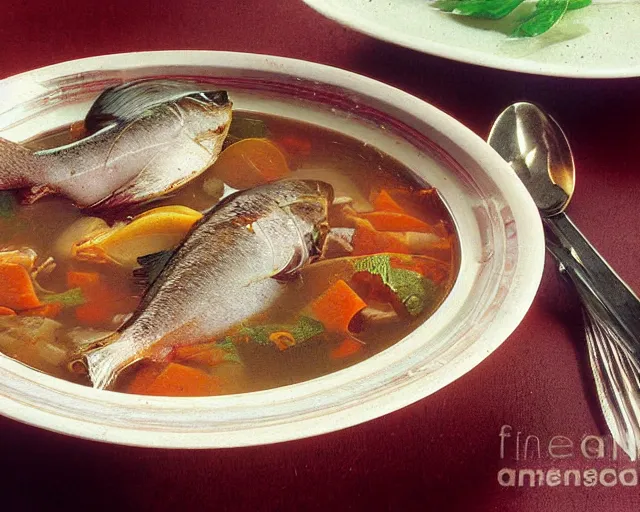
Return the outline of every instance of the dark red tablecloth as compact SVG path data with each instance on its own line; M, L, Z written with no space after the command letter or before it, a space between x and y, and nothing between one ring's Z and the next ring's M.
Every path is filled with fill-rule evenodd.
M505 487L497 481L501 468L547 470L552 468L605 471L604 483L613 483L613 475L629 484L638 465L619 455L614 461L608 439L603 459L593 461L581 454L580 444L586 436L606 434L586 367L579 311L572 295L566 292L549 260L540 292L521 326L492 356L468 374L436 394L393 414L347 430L305 440L255 448L199 451L166 451L114 446L70 438L0 418L0 502L4 510L102 509L117 510L252 510L531 511L639 511L640 494L638 485L598 485L565 486ZM535 101L547 108L565 129L574 147L579 185L569 214L631 286L640 291L639 239L640 211L640 176L636 154L640 143L640 80L583 81L520 75L456 63L402 49L356 34L317 15L298 0L190 0L30 1L4 0L0 17L0 77L70 59L117 52L170 49L209 49L265 53L305 59L348 69L396 86L431 102L485 137L496 114L514 100ZM521 454L526 436L536 436L541 445L540 457L515 460L518 431ZM551 457L547 446L569 442L553 436L564 436L572 441L574 456L564 459ZM529 449L535 448L535 437L529 437ZM587 438L587 449L597 441Z

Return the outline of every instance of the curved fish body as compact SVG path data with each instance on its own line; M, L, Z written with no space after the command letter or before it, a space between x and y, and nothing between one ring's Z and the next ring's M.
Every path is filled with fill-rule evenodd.
M145 101L144 91L154 83L152 81L135 83L106 91L98 99L87 116L86 125L96 129L91 135L71 144L47 150L32 152L17 144L0 139L0 189L30 188L31 201L50 193L64 195L81 208L107 209L151 201L179 187L197 176L214 162L220 152L231 122L232 105L224 91L205 92L175 91L163 98L157 93Z
M269 308L279 297L287 284L282 280L305 265L317 254L327 232L327 209L333 198L332 187L322 181L291 180L273 183L242 192L230 197L220 205L206 214L164 265L147 290L136 313L114 336L103 341L103 346L85 353L84 360L95 388L106 388L124 367L142 358L162 356L175 346L213 340L247 319Z

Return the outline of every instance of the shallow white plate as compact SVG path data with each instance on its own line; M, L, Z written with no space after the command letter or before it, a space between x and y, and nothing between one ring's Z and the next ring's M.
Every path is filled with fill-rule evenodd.
M544 240L539 214L527 191L509 167L483 140L452 118L432 106L397 89L342 70L296 60L259 55L218 52L177 51L113 55L74 61L40 69L0 81L0 136L18 141L82 118L97 95L107 86L142 77L180 76L196 79L228 90L236 108L271 113L332 128L381 149L409 167L417 178L435 185L452 213L461 241L461 268L451 293L435 314L406 338L362 363L317 379L265 391L217 397L177 398L129 395L79 386L32 370L4 356L0 356L0 411L7 416L52 430L103 441L146 446L207 448L259 444L289 440L336 430L389 413L437 391L480 363L508 337L526 313L538 288L544 262Z
M547 33L537 37L521 40L511 40L498 30L504 23L470 19L440 12L430 6L432 0L303 0L310 6L329 18L370 36L429 54L469 63L501 69L543 75L588 78L608 78L640 76L640 0L597 0L589 7L567 13L561 21Z

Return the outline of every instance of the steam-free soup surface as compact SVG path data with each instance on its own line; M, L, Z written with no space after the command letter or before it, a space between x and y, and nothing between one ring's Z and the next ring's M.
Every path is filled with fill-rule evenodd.
M49 197L28 205L19 204L19 193L0 192L0 351L46 373L91 386L87 373L70 362L98 340L117 330L134 312L146 287L134 277L138 256L175 247L198 219L199 213L217 204L226 184L240 190L276 179L297 178L322 180L333 186L336 199L328 214L333 236L325 241L325 252L284 285L285 291L275 307L248 319L219 338L193 345L187 341L137 362L121 373L112 389L134 393L178 396L223 394L261 390L295 383L334 372L364 360L396 343L425 321L447 296L457 273L457 241L449 215L435 191L423 183L417 183L400 163L370 146L329 130L291 120L252 113L236 112L225 150L213 167L168 198L129 210L97 214L80 210L65 199ZM33 148L54 147L83 135L81 126L76 125L28 143ZM241 303L245 299L240 293L235 299Z

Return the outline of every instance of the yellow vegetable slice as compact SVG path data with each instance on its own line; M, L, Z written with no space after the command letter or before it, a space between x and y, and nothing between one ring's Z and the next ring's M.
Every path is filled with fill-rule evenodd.
M75 244L72 249L73 257L78 260L96 263L112 263L129 268L135 268L138 264L137 259L142 256L158 252L172 249L177 246L196 222L202 218L202 214L185 206L172 205L157 208L147 211L137 216L129 223L119 223L108 229L94 234Z

